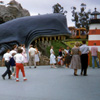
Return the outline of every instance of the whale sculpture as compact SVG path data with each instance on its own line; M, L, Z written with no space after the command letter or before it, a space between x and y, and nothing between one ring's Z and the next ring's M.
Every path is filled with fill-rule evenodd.
M0 54L3 54L9 47L9 49L12 48L13 45L17 44L17 45L21 44L25 44L27 50L28 52L28 48L32 41L40 37L45 36L54 36L65 35L70 34L70 33L67 26L66 16L65 16L61 14L45 14L45 15L29 16L18 18L7 22L2 24L0 24Z

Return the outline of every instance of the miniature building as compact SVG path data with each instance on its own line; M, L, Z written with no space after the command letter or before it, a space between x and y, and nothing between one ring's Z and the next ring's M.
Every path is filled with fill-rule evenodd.
M69 27L69 29L71 33L70 39L71 38L72 38L76 39L74 38L78 39L79 38L86 39L87 37L86 30L87 32L86 28L81 28Z

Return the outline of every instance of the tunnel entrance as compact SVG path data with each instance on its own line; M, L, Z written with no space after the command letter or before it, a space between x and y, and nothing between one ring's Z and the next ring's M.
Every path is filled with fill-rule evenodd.
M31 46L32 44L34 48L36 46L41 53L40 62L39 61L40 65L49 65L50 64L49 57L50 59L50 54L48 52L47 47L50 47L53 40L54 41L59 41L57 40L62 41L64 41L66 38L66 36L46 36L48 37L44 36L46 37L40 37L36 39L31 42Z
M53 40L57 41L55 40L59 40L64 41L66 38L66 36L49 36L45 37L40 37L31 42L31 46L32 44L34 48L35 45L38 49L38 50L42 52L42 54L48 57L51 56L47 53L46 49L49 45L50 48L51 44L52 39Z

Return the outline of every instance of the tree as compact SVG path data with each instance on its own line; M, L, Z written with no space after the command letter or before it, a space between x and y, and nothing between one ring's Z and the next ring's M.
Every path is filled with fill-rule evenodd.
M86 6L86 4L82 3L81 5L80 12L76 12L76 7L72 7L71 10L72 8L72 17L74 18L71 20L75 22L75 26L78 28L84 27L85 28L88 30L89 30L89 16L91 12L90 13L90 9L88 12L85 12Z
M65 10L64 12L64 8L58 3L54 5L53 8L53 13L60 13L64 15L66 15L64 14L68 12Z

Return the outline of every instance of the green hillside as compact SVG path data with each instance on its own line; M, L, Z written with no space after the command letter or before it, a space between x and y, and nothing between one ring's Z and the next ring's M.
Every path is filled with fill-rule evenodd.
M82 44L81 40L82 41L81 39L69 39L65 41L60 41L56 40L55 42L55 40L51 41L51 44L54 48L55 55L58 56L58 54L60 47L65 48L65 50L68 45L70 48L70 49L73 48L76 41L80 42ZM46 48L48 53L50 54L50 46ZM88 42L87 43L88 45Z

